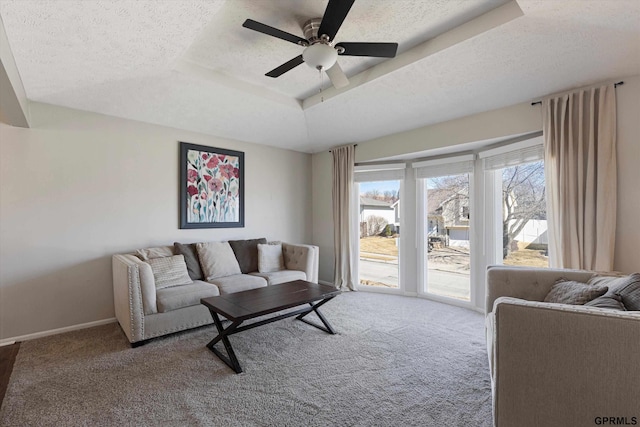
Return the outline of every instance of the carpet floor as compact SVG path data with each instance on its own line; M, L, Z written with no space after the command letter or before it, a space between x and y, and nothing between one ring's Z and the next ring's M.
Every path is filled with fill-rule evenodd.
M237 375L204 346L216 334L215 327L210 326L155 340L135 349L131 349L118 323L22 342L0 412L0 426L164 425L248 426L491 426L491 392L484 338L483 316L479 313L422 299L352 291L339 296L321 309L338 332L333 336L291 318L246 331L229 337L245 372Z

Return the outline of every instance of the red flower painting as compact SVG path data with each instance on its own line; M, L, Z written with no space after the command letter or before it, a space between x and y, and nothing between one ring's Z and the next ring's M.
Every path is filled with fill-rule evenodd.
M224 224L243 223L242 206L242 170L244 153L212 148L206 151L209 147L184 144L190 146L183 155L186 159L186 183L185 201L186 205L183 213L186 217L186 224L214 224L219 223ZM236 157L229 153L237 153ZM200 149L190 149L195 146Z

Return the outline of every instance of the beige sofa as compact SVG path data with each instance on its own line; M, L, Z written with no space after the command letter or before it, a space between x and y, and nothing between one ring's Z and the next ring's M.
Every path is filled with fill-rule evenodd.
M487 272L486 319L487 344L492 384L494 425L499 427L558 426L585 426L603 424L603 417L617 417L621 420L640 422L640 311L617 311L580 305L555 304L542 302L558 278L586 282L596 274L588 271L490 266Z
M284 268L280 271L261 273L253 271L248 274L237 274L213 279L208 282L203 280L191 280L183 285L157 289L150 261L142 261L140 254L149 251L164 257L174 255L174 246L169 246L140 250L135 253L113 255L112 259L115 314L118 321L132 346L137 346L152 338L212 323L212 318L207 308L200 304L199 299L272 285L294 280L318 281L318 265L319 251L317 246L282 243L282 249Z

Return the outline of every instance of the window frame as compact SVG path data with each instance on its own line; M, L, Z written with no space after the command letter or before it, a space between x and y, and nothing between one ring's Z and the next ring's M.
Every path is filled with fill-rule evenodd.
M366 174L370 180L363 181L354 179L353 196L352 202L354 207L353 224L355 247L355 266L354 270L355 276L355 289L364 291L395 294L406 294L406 291L403 278L403 272L405 265L403 261L402 238L402 233L398 243L398 286L394 288L381 287L361 284L360 279L360 233L359 226L360 189L359 184L363 182L394 181L399 181L399 200L405 200L406 163L392 163L388 164L356 165L354 169L354 175L358 173ZM401 234L404 227L404 212L407 210L401 205L399 212L399 223ZM402 174L397 174L398 170L402 170Z

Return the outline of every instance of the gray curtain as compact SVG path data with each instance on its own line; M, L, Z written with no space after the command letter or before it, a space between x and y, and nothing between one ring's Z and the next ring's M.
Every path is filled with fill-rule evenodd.
M616 195L617 180L616 173L616 101L614 84L581 90L561 96L543 100L543 128L545 144L545 172L547 192L547 210L549 238L549 256L551 267L609 271L613 269L614 257L617 200Z
M337 288L344 290L355 290L355 276L354 271L356 255L353 253L355 246L353 239L353 211L352 207L353 201L355 146L349 145L332 149L333 163L333 181L332 196L333 206L334 240L335 266L334 283Z

